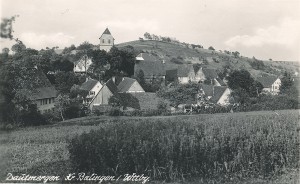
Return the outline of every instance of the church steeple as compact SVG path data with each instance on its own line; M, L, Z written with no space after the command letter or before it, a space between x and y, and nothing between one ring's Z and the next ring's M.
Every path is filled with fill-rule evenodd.
M111 48L114 44L114 39L111 34L108 28L105 29L105 30L99 39L100 39L100 50L104 50L108 52L109 52Z

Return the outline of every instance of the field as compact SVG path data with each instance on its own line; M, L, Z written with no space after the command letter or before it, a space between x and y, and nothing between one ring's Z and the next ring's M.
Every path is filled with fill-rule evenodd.
M7 173L39 175L58 175L65 176L73 171L70 161L70 154L68 150L68 142L77 135L94 130L109 127L113 124L125 123L136 124L143 122L149 122L155 124L168 121L170 126L175 126L178 124L186 123L188 127L201 125L204 129L204 135L221 136L225 134L231 135L236 134L243 135L259 136L259 133L267 131L269 136L264 138L260 137L263 145L273 141L281 140L285 148L289 153L286 154L287 161L284 169L277 174L271 177L265 177L252 178L249 180L244 180L247 178L233 178L228 181L222 181L224 183L297 183L299 168L299 110L291 110L289 111L280 111L239 113L225 114L179 116L161 117L91 117L66 121L54 125L23 128L9 132L0 132L0 181L4 180ZM211 183L221 181L217 179L208 181L197 181L193 183ZM185 138L189 140L189 134L187 133ZM274 142L274 146L278 145ZM164 127L167 129L171 127Z

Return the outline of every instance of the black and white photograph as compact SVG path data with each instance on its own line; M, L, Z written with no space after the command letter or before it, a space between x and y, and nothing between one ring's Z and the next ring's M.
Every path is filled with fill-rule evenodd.
M0 38L0 183L15 183L144 184L300 184L300 0L294 0L84 0L0 0L1 33Z

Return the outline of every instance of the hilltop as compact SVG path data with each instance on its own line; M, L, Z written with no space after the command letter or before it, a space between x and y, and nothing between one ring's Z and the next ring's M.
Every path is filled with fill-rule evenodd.
M249 71L254 77L265 75L281 75L285 71L291 72L293 75L296 71L299 73L299 62L273 61L262 61L254 58L250 58L242 56L236 56L229 52L225 53L222 51L210 50L197 47L193 47L188 44L176 43L153 40L138 40L118 44L115 46L121 49L133 49L137 54L141 52L146 52L158 57L165 62L167 69L175 68L179 64L200 64L204 67L216 69L220 71L226 66L231 68L229 69L245 69ZM263 63L263 66L256 67L255 62Z

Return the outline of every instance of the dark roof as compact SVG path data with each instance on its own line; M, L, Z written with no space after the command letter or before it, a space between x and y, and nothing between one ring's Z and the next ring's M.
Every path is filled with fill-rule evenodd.
M221 97L227 88L228 87L220 86L214 86L213 89L214 89L213 92L213 96L208 100L211 101L213 103L217 103L218 101Z
M48 98L55 98L57 95L57 90L52 86L50 87L44 87L38 88L35 90L34 91L30 97L31 100L45 99Z
M140 61L136 62L134 67L135 75L136 77L138 73L141 69L144 73L144 75L147 79L147 77L158 76L165 76L166 74L165 68L164 64L159 61Z
M273 86L271 85L279 78L276 76L268 76L266 77L261 77L257 78L257 81L261 83L265 89L266 88Z
M164 101L164 100L157 96L156 93L152 93L146 92L144 93L132 93L132 95L138 99L140 107L141 110L156 109L157 109L157 108L159 101Z
M108 88L113 94L117 92L118 90L117 86L115 84L112 79L109 79L105 84Z
M111 36L111 34L108 28L107 27L103 33L104 34L110 34Z
M98 81L93 79L89 79L81 85L81 89L89 91L96 85Z
M202 70L204 75L205 75L206 78L215 79L213 78L218 78L218 76L215 69L213 69L203 68Z
M128 78L129 77L124 77L122 81L121 81L117 87L118 87L118 92L127 92L134 82L136 82L136 79Z
M226 86L225 82L221 79L220 78L216 78L216 79L221 86Z
M179 70L175 69L171 69L173 70L166 70L166 80L169 81L173 81L177 79L177 71Z
M203 89L204 92L206 96L213 96L213 88L214 86L213 85L201 84L199 88L202 89Z
M190 72L194 72L194 70L193 65L189 65L181 64L183 65L178 65L178 71L177 73L178 77L188 77Z
M144 61L159 61L159 59L158 59L152 55L151 55L147 53L141 53L136 57L140 57L143 58Z

